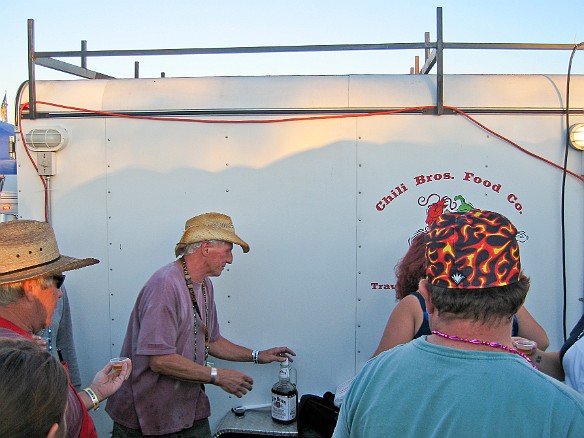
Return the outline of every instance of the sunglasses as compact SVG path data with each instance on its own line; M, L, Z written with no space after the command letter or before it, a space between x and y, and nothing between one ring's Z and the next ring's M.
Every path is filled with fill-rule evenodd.
M65 280L66 276L63 274L57 274L52 276L53 280L55 283L55 287L59 290L62 286Z

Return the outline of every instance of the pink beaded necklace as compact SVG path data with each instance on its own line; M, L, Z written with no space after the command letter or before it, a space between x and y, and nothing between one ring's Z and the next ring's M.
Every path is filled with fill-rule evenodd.
M507 346L497 342L481 341L483 340L462 338L455 335L449 335L436 330L432 330L431 333L450 340L469 343L477 345L484 345L492 348L504 350L509 352L513 354L516 354L526 359L530 363L533 368L538 369L534 364L533 366L532 360L526 355L513 348Z

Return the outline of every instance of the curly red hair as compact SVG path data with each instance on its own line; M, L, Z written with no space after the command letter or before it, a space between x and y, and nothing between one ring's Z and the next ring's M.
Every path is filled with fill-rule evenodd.
M420 279L424 278L426 274L426 269L425 250L426 246L425 241L425 233L421 233L414 237L408 250L404 256L395 267L395 273L397 278L396 287L396 298L400 300L411 293L417 291Z

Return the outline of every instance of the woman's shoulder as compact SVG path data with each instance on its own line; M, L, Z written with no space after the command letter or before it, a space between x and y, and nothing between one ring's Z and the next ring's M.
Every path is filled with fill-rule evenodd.
M416 292L419 296L419 297L412 293L401 299L396 308L400 308L400 311L407 312L413 314L423 313L424 306L422 306L422 303L425 303L423 298L420 294Z
M413 306L413 305L417 305L425 309L425 300L421 293L417 291L411 293L402 299L402 301L408 300L406 302Z

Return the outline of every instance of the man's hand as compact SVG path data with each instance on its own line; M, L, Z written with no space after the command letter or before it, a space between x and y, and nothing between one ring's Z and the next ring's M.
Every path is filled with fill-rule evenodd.
M38 345L42 349L46 351L48 346L47 340L44 338L38 335L33 334L32 337L32 342L33 342Z
M259 351L258 358L258 362L262 364L270 363L275 361L279 362L283 362L287 358L290 362L294 362L291 356L297 356L292 350L287 347L274 347L266 350Z
M131 359L123 363L121 371L115 372L112 373L112 365L109 361L106 366L96 374L90 386L96 394L100 402L106 399L120 388L122 384L130 375L132 367Z
M236 370L230 369L218 369L215 384L223 389L223 390L240 398L248 392L252 390L253 382L252 378Z

